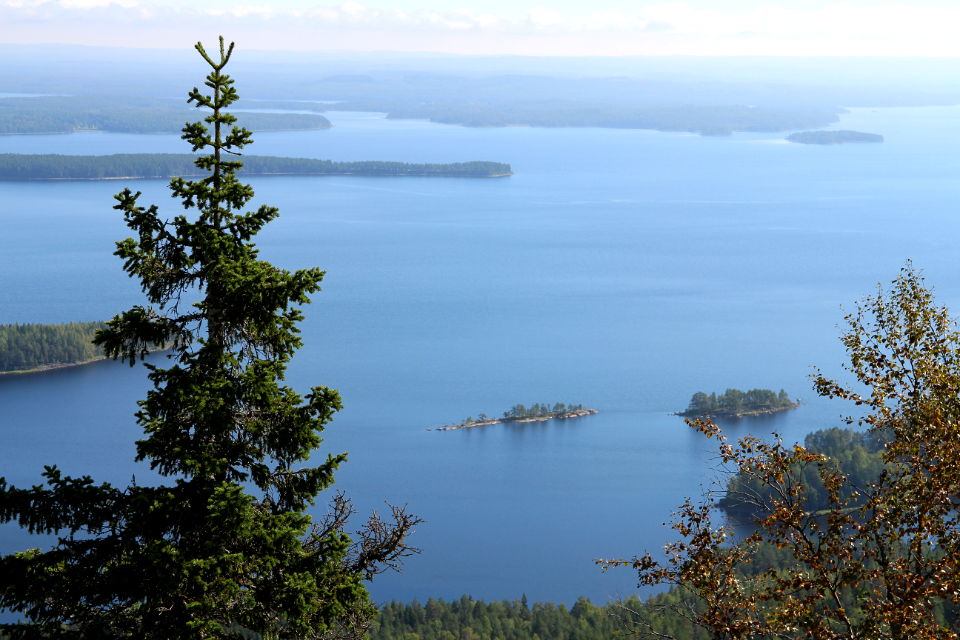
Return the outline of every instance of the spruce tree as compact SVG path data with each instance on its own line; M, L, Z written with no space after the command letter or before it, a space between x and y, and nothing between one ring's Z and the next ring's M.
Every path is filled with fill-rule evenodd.
M188 212L163 221L156 206L142 207L129 188L114 197L135 237L116 243L127 273L140 281L149 304L118 314L95 339L108 355L134 363L158 344L168 345L173 366L162 368L146 363L153 386L135 415L146 436L137 442L137 459L171 481L161 486L95 484L91 477L65 478L55 466L45 468L46 487L15 488L0 478L0 522L16 521L32 533L56 533L58 541L53 549L28 551L0 558L0 608L22 613L25 622L3 628L15 637L95 637L190 638L249 637L249 631L276 638L311 638L362 634L376 612L363 582L416 550L406 546L405 536L419 520L393 507L394 523L373 516L353 544L343 529L352 506L338 493L325 521L313 524L306 510L329 484L344 455L330 455L318 466L303 466L321 442L320 433L342 404L338 392L318 385L303 397L282 384L286 365L301 342L296 326L310 295L318 292L323 273L316 268L288 272L259 259L251 239L279 213L273 206L240 212L255 194L235 177L242 163L232 158L253 140L224 109L239 98L230 78L222 72L232 53L221 37L218 63L197 43L197 50L212 69L205 81L209 96L194 87L188 102L210 111L203 123L186 124L182 136L196 151L212 150L195 163L210 175L200 180L173 179L169 187Z

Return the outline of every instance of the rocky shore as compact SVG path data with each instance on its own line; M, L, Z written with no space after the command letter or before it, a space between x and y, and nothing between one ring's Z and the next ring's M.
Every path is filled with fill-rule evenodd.
M520 423L545 421L555 419L560 420L579 417L598 413L598 410L588 409L581 409L554 413L543 416L493 419L487 420L467 422L453 425L445 425L432 430L439 431L443 431L467 428L497 424Z

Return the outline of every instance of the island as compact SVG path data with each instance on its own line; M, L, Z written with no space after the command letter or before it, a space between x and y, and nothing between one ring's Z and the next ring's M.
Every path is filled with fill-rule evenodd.
M209 175L193 165L197 156L190 154L118 154L99 156L43 154L8 154L0 154L0 180L92 180L146 178L192 177ZM486 178L512 176L511 165L497 162L477 161L442 164L418 164L378 161L341 162L329 160L251 155L238 158L243 162L243 175L315 175L402 176Z
M803 144L810 144L831 145L849 143L880 143L884 142L884 137L878 134L866 133L849 130L836 130L834 131L807 131L790 134L786 139L791 142Z
M516 405L503 414L503 418L490 418L483 413L478 414L476 421L471 417L458 424L444 425L435 429L437 431L443 431L505 423L521 423L559 419L567 419L599 413L597 410L585 408L582 404L573 404L557 403L553 405L536 403L528 408L521 404Z
M720 417L737 418L767 414L788 410L800 406L800 400L791 400L786 391L781 389L778 394L768 389L753 389L745 392L734 388L729 388L719 396L715 393L707 394L703 392L694 393L687 410L673 414L688 417Z

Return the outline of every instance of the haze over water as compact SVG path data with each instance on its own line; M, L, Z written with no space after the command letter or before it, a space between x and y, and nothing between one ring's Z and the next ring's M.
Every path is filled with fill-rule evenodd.
M502 179L251 177L259 203L279 206L281 214L258 238L263 258L290 269L317 265L328 271L323 291L306 310L303 348L290 367L288 382L302 392L314 384L339 388L346 407L327 430L324 452L350 451L335 485L354 498L361 513L398 502L428 520L413 537L424 554L409 560L404 574L379 577L371 587L376 600L461 596L561 601L633 591L632 573L602 574L591 562L596 557L621 557L659 548L674 535L661 525L685 494L696 495L709 464L709 444L672 415L697 391L783 387L806 406L770 419L729 423L731 436L779 430L789 441L838 422L847 407L813 398L808 377L814 364L830 375L843 377L837 326L856 300L896 276L908 257L924 270L940 301L960 309L960 280L956 264L960 108L855 110L834 127L884 134L884 145L805 146L784 143L784 134L739 134L724 139L633 130L508 128L480 129L383 119L374 114L330 113L333 130L256 134L252 154L359 160L438 162L491 160L511 163L517 175ZM172 216L182 211L159 179L97 182L0 183L0 323L105 319L141 301L138 287L123 274L112 243L129 235L110 196L128 186ZM133 465L136 402L148 389L143 369L100 363L51 373L0 377L0 474L16 485L37 484L44 464L118 483L151 481L146 465ZM188 151L176 135L88 134L0 137L0 152L84 154ZM602 413L576 420L436 433L425 429L534 402L582 403ZM0 527L0 553L39 544L12 526Z

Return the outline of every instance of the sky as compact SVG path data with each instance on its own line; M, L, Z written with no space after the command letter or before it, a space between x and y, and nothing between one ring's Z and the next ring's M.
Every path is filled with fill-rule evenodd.
M824 0L690 0L686 2L630 0L349 0L209 0L189 3L182 0L0 0L0 44L43 44L50 43L149 48L187 48L198 40L211 41L220 33L253 49L383 51L420 51L459 54L499 54L583 56L677 55L718 56L745 55L801 56L960 56L960 0L922 0L910 3L888 0L854 0L839 2Z

